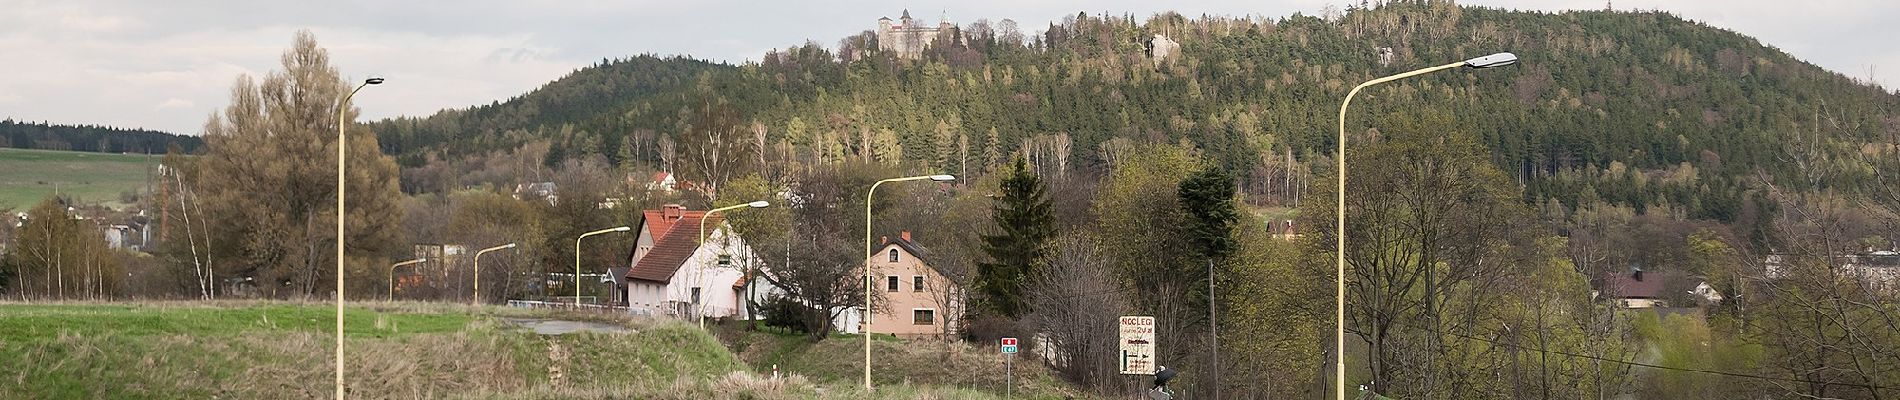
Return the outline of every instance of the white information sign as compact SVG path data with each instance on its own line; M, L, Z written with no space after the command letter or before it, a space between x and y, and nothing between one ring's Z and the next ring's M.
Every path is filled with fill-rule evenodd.
M1153 316L1124 316L1119 318L1119 362L1121 374L1142 375L1154 375L1156 363L1154 343L1155 339L1154 320Z

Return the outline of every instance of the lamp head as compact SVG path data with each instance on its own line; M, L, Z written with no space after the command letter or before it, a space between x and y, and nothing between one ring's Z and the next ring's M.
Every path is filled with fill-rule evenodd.
M748 203L747 206L751 208L762 208L769 207L770 203L766 201L760 200L762 201L756 201Z
M378 76L371 76L364 81L365 84L370 85L376 85L381 84L385 82L385 78Z
M612 228L611 231L616 232L624 232L629 231L632 229L630 227L626 226L619 226L621 227Z
M956 176L945 174L941 175L931 175L928 179L935 181L943 182L956 180Z
M504 249L510 248L513 248L517 246L517 243L510 243L500 247Z
M1518 61L1518 57L1508 51L1470 59L1465 61L1463 66L1476 69L1499 67L1514 64Z

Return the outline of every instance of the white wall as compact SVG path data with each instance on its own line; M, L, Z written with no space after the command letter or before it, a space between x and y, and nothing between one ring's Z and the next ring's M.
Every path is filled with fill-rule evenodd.
M735 289L734 285L743 275L743 267L747 262L758 263L757 257L741 238L734 236L728 243L725 227L707 233L706 244L697 249L665 285L652 282L633 280L628 285L630 306L649 309L663 315L688 303L688 316L702 314L711 317L745 316L743 292ZM701 288L701 301L697 307L690 307L694 287ZM729 267L721 268L718 264L720 254L730 254L732 261ZM760 287L756 294L762 302L775 288ZM643 236L642 241L650 240Z
M860 326L859 322L862 315L861 311L863 307L848 307L833 320L834 330L844 333L857 334L860 330Z

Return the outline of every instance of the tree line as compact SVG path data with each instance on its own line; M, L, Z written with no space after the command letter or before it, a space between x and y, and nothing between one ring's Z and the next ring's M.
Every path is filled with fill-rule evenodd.
M195 151L203 147L203 139L196 137L144 129L132 129L91 125L65 125L36 122L18 121L8 118L0 121L0 147L26 149L120 153L162 154L172 145L180 146L184 151Z

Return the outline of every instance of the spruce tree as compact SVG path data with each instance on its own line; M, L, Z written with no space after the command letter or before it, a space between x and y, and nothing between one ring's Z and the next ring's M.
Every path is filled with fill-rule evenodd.
M1014 318L1029 311L1023 288L1048 256L1050 245L1056 234L1052 206L1044 184L1038 175L1029 170L1024 160L1018 156L1010 169L1005 172L1000 184L1002 193L992 203L992 217L998 228L997 235L982 235L982 249L990 261L978 263L977 286L981 309L999 316Z
M1209 164L1180 183L1178 190L1181 206L1186 213L1186 227L1189 238L1195 245L1195 251L1207 259L1218 260L1232 253L1235 246L1233 239L1233 227L1240 217L1234 202L1236 188L1234 178L1218 165Z

